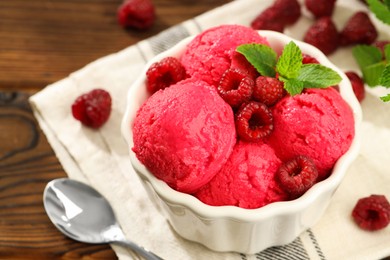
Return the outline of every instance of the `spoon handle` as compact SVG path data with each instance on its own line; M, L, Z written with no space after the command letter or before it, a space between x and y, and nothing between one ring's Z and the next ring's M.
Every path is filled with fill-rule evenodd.
M118 241L113 242L121 246L127 247L131 249L141 256L145 258L147 260L164 260L164 259L156 255L152 252L130 241L122 240Z

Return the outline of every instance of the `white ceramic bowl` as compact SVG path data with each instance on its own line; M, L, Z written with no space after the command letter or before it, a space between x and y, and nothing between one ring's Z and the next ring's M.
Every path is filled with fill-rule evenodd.
M160 60L164 57L181 55L185 47L193 37L188 37L169 50L157 56L146 65L145 70L129 90L128 95L126 112L122 124L122 133L129 145L131 162L136 172L139 176L151 199L166 217L176 232L183 237L189 240L198 242L215 251L231 251L252 254L273 246L283 245L291 242L305 230L315 224L320 219L331 200L333 194L341 182L348 168L357 156L360 144L360 126L362 114L360 106L354 95L349 81L345 74L328 60L325 55L316 48L312 46L294 39L295 43L301 48L302 52L317 58L320 63L333 69L341 75L343 81L339 84L341 96L349 103L353 110L355 121L355 137L350 148L337 162L330 177L323 181L316 184L302 196L296 200L272 203L257 209L245 209L232 206L226 206L216 207L207 205L190 195L175 191L162 181L157 179L137 159L135 155L131 150L133 144L131 128L137 111L148 96L145 85L145 72L152 63ZM271 46L280 53L284 46L293 39L280 33L269 31L258 31L261 35L267 38Z

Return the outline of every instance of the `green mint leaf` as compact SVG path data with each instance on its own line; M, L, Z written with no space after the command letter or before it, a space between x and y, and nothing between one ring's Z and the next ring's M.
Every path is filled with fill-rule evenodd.
M386 88L390 88L390 63L388 64L387 64L383 71L381 76L379 82L380 85L386 87Z
M275 77L276 73L275 68L277 60L277 53L270 47L266 45L262 44L257 44L251 43L253 44L244 44L237 47L237 52L243 54L246 58L256 69L260 74L264 76Z
M390 94L388 94L385 96L380 97L381 100L385 102L389 102L390 100Z
M303 64L296 80L298 80L303 82L305 88L324 88L335 85L339 84L342 79L340 75L332 69L322 65L318 64Z
M293 96L294 95L299 94L303 91L304 87L304 82L300 81L296 79L288 79L281 77L279 77L279 80L283 81L285 90L291 95Z
M384 0L384 2L388 9L390 9L390 0Z
M368 86L373 87L380 85L380 79L385 68L385 64L384 62L380 62L363 68L362 70L363 78L364 81Z
M369 9L373 12L378 19L387 24L390 24L390 8L389 3L390 1L385 1L387 2L383 3L379 0L367 0L368 6L369 4Z
M389 63L390 61L390 44L386 44L384 47L385 60L386 59Z
M339 84L341 78L339 74L333 70L325 66L318 64L302 64L303 57L300 49L292 40L284 48L279 58L276 52L269 46L261 44L244 44L237 47L237 52L241 53L257 70L262 76L275 77L277 71L279 75L279 80L284 81L284 88L292 95L300 94L304 88L324 88Z
M290 41L284 48L282 53L279 58L279 59L276 65L276 70L279 74L280 75L288 79L296 78L299 74L302 64L302 59L303 59L301 50L300 49L293 41Z
M352 53L360 68L362 70L366 67L377 63L381 61L382 59L382 54L379 48L373 46L365 45L357 45L352 49Z

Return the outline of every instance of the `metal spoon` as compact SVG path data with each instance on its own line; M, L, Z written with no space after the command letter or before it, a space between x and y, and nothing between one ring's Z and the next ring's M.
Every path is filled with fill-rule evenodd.
M97 244L102 243L114 243L119 245L128 247L146 259L151 260L163 260L160 257L140 246L126 239L123 232L117 222L113 210L105 198L90 186L80 182L65 178L52 180L48 183L44 191L43 200L45 209L50 219L57 228L65 235L73 239L81 242Z

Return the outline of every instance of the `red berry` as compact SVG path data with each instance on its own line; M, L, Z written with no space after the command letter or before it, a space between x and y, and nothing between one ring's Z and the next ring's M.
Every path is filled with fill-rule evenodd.
M305 193L306 191L314 185L318 177L318 171L316 166L312 159L306 156L300 155L290 160L283 163L278 170L276 176L277 180L281 186L290 196L293 199L298 197Z
M371 196L359 199L354 208L352 212L352 216L354 220L360 228L365 229L363 230L373 231L385 228L389 224L390 220L390 205L388 201L384 195L371 195Z
M303 58L302 63L305 64L320 64L320 62L315 58L307 54L303 54Z
M301 11L300 6L297 0L276 0L273 5L269 7L264 10L252 21L251 26L253 29L260 30L271 30L281 32L283 32L285 26L293 24L299 19L301 15Z
M251 23L251 28L255 29L256 30L270 30L274 31L283 32L285 26L283 22L279 20L280 17L277 9L272 7L269 7L262 12L257 16L255 18Z
M282 82L275 78L262 76L259 76L256 80L253 95L254 100L261 102L268 106L272 106L273 105L283 97L286 93L283 82Z
M142 30L147 29L152 26L155 20L155 8L151 0L125 0L118 9L117 15L119 24L126 28L129 27Z
M233 107L237 107L251 98L254 86L254 81L245 73L239 70L235 69L228 69L222 76L217 89L219 94L227 103Z
M339 44L339 35L336 27L334 23L329 16L320 18L309 28L304 37L304 41L308 43L313 45L319 49L326 55L330 54L338 48Z
M278 11L279 17L279 18L285 26L286 25L291 25L293 24L300 18L301 14L301 8L299 2L296 0L276 0L273 5Z
M185 69L181 63L177 58L173 57L165 57L161 61L153 63L149 68L146 73L147 79L146 85L149 92L151 94L161 89L163 89L182 80L186 78L186 73Z
M347 77L348 77L350 81L355 95L359 102L360 102L364 99L365 95L364 81L363 80L359 75L354 72L350 71L346 72L345 73Z
M347 22L340 34L340 42L342 46L357 44L372 44L377 38L378 34L376 29L374 25L371 21L368 15L364 11L359 11L354 14Z
M317 18L323 17L326 16L332 16L332 15L335 5L336 0L305 0L305 5L308 10Z
M236 129L238 137L246 141L255 142L260 140L271 134L273 127L273 118L272 113L268 107L265 104L253 101L242 105L237 113L236 120Z
M106 91L102 89L95 89L78 97L74 102L71 107L73 117L78 120L83 124L89 127L98 128L102 126L108 119L111 112L111 98L110 94Z

